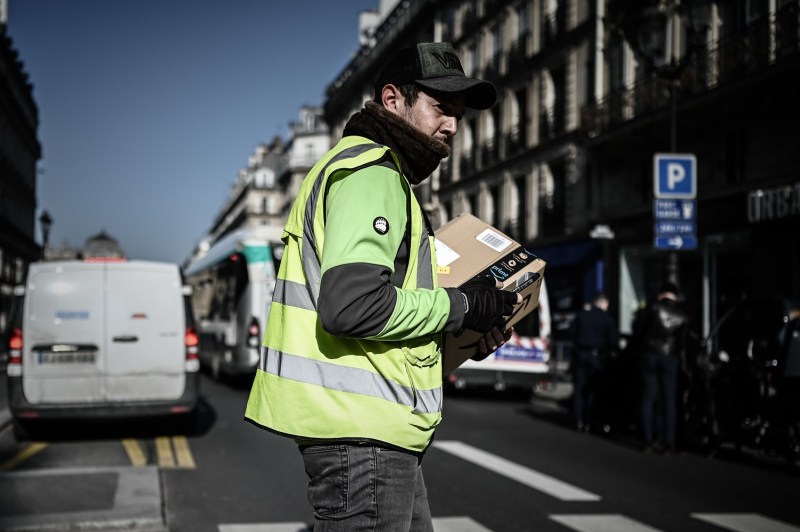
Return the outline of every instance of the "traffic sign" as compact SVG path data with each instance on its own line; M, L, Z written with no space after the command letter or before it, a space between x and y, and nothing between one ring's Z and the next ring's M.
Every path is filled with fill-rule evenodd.
M694 222L674 221L663 221L657 220L655 224L655 233L657 236L680 235L687 236L685 235L696 236L696 226Z
M696 198L696 183L697 179L696 170L696 157L692 154L668 154L654 154L654 194L656 198L691 199Z
M696 200L668 199L654 199L654 218L658 221L664 221L668 220L679 221L694 221L697 217Z
M657 249L674 250L691 250L697 248L697 238L693 235L684 235L677 234L673 235L656 236L654 244Z

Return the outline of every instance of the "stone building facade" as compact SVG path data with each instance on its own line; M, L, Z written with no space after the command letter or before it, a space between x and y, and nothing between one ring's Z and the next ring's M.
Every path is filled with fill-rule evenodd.
M451 157L416 191L436 227L463 212L470 212L510 234L546 260L555 338L566 333L572 316L598 289L609 293L623 333L629 331L632 314L667 276L676 275L690 303L697 332L704 330L733 300L767 294L800 295L798 218L797 127L800 66L797 0L664 2L613 0L404 0L378 18L368 40L327 88L324 109L334 143L350 115L373 97L372 86L381 65L396 48L416 42L447 40L454 44L468 74L492 80L498 88L499 101L492 109L465 114L453 143ZM671 131L677 131L676 151L694 153L698 159L697 248L671 251L654 248L653 155L670 151ZM625 21L664 6L673 8L663 57L682 65L680 76L668 81L660 77L624 30ZM777 265L769 258L779 253L782 259Z
M37 107L32 95L33 89L18 53L7 33L4 21L0 21L0 332L5 330L15 285L23 282L28 264L40 258L41 249L35 238L36 212L37 163L41 157L41 147L37 137L39 121Z

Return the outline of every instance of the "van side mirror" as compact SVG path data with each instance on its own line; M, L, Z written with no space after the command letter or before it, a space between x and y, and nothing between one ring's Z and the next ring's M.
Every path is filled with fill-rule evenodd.
M192 294L193 290L191 285L182 285L181 289L182 295L187 296L193 295Z
M13 295L16 296L24 296L26 291L26 290L24 285L15 285L13 289Z

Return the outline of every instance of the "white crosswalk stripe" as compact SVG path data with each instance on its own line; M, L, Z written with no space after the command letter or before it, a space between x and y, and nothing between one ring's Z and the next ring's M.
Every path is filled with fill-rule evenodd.
M459 441L434 441L433 446L480 466L524 484L532 488L564 501L600 501L600 496L584 490L539 472Z
M732 514L708 514L692 513L692 517L735 532L800 532L800 528L796 526L769 518L758 514L748 513Z
M580 532L661 532L660 530L646 525L622 515L616 514L575 514L573 515L550 515L549 518L564 525L573 530Z
M304 523L300 522L284 522L282 523L233 524L222 524L218 526L219 532L310 532L311 529ZM494 532L468 517L440 517L433 519L434 532Z
M491 530L468 517L448 517L446 518L433 518L433 527L435 532L492 532Z
M441 441L433 443L434 447L564 501L592 502L601 500L600 496L539 472L459 441ZM661 530L621 514L580 513L576 514L549 514L549 519L569 529L579 532L662 532ZM800 527L754 513L691 513L690 517L733 532L800 532ZM277 522L271 523L237 524L219 524L218 532L311 532L310 523L296 522ZM494 532L468 516L432 518L435 532Z
M305 523L299 522L285 522L281 523L267 523L245 524L220 524L218 527L219 532L308 532L311 530Z
M579 532L662 532L661 530L620 514L555 514L549 516L550 519L571 530ZM798 527L757 514L730 513L726 514L714 514L692 513L691 517L734 532L800 532ZM218 528L219 532L312 532L308 524L301 522L279 522L275 523L231 524L220 524ZM443 517L433 518L433 525L435 532L494 532L468 516L461 516L459 517Z

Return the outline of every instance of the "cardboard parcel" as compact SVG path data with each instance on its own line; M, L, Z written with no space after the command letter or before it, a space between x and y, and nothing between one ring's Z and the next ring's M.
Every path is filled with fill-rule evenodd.
M539 294L544 272L545 262L500 231L470 214L462 214L438 229L435 236L439 287L458 287L475 277L490 274L502 283L504 290L521 293L523 300L517 304L505 324L507 329L538 307ZM447 332L444 339L444 363L443 374L448 374L472 357L477 354L478 344L481 334L467 329L459 337Z

